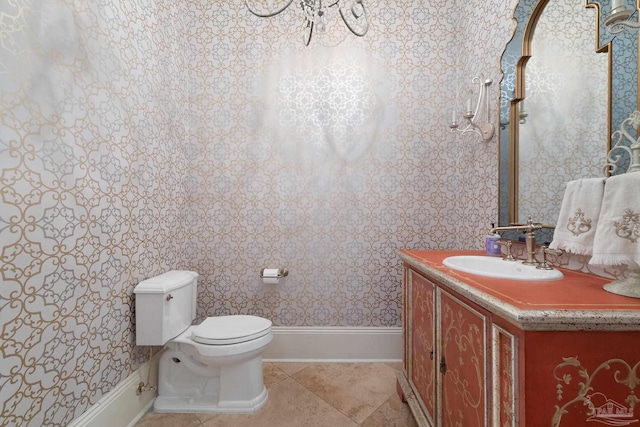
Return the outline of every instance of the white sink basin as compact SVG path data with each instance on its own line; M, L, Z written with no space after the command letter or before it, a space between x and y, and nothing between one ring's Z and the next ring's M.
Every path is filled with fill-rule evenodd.
M563 278L563 274L558 270L542 270L538 269L534 266L523 265L521 261L505 261L501 258L497 257L481 256L455 256L444 259L443 264L453 269L468 273L495 278L525 281L546 281L559 280Z

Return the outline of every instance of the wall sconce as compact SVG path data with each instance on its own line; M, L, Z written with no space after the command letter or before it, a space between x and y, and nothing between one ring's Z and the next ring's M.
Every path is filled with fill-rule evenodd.
M449 125L452 132L458 132L462 134L469 132L474 132L480 136L484 142L490 141L495 132L495 126L490 121L490 117L489 98L487 94L488 88L492 83L492 79L487 79L482 82L480 77L474 77L471 82L479 84L479 93L477 102L474 110L472 110L472 100L470 96L466 102L466 109L462 117L467 120L467 124L464 128L460 128L460 125L457 120L457 112L455 107L452 114L452 121ZM486 118L484 123L480 123L477 119L478 112L484 98L486 102L485 110L486 112Z
M525 110L525 103L524 99L520 101L519 116L519 124L524 125L522 124L526 124L526 118L529 116L528 111Z
M524 125L522 124L526 124L526 119L529 115L525 108L524 100L521 100L520 103L519 114L518 112L519 120L519 124ZM509 124L509 120L504 121L502 119L500 122L500 127L503 131Z
M640 22L635 22L630 19L633 14L635 14L635 11L628 10L624 4L624 0L613 0L612 3L610 15L604 20L604 24L610 34L620 34L628 28L638 29L640 26Z
M369 25L369 21L367 12L362 0L324 0L324 4L322 0L300 0L300 5L302 9L304 18L303 33L303 43L308 46L314 31L321 33L326 31L328 21L327 15L337 9L343 21L349 30L355 35L361 37L367 33ZM272 17L277 15L285 10L292 4L293 0L282 0L278 2L271 0L245 0L246 6L251 13L259 17ZM273 3L281 3L279 8ZM257 7L257 4L267 5L262 7Z
M622 122L620 129L614 132L610 137L617 142L606 156L605 172L615 173L620 165L627 168L625 173L640 173L640 137L636 137L638 128L640 128L640 111L636 110ZM640 298L640 265L633 261L633 256L629 256L629 261L621 264L626 264L628 269L627 278L616 280L604 285L604 289L612 293L636 298ZM614 221L612 230L616 233L610 237L614 240L607 244L622 254L627 252L624 246L618 246L627 239L636 244L635 238L639 230L639 223L635 213L630 209L625 209L631 213L627 218L625 213L619 221ZM625 151L628 157L625 162L623 154L613 154L620 150ZM634 207L636 198L632 197L630 207ZM602 265L611 265L616 264L605 261ZM615 239L617 237L623 240Z
M620 166L627 167L626 172L640 172L640 137L636 138L631 134L637 134L637 131L640 127L640 111L635 110L629 117L622 122L620 129L615 131L611 136L615 143L608 153L606 158L606 162L604 170L605 176L614 174ZM613 154L622 151L626 152L627 164L623 164L625 157L623 154Z

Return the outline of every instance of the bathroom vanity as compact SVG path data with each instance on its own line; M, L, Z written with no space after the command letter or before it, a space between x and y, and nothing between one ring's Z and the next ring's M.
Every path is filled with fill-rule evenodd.
M640 300L611 294L601 289L610 279L563 269L564 278L556 281L517 281L490 278L457 271L443 265L442 260L450 256L481 253L468 251L401 251L400 255L404 263L403 292L404 368L398 378L398 392L409 404L419 426L563 427L640 425Z

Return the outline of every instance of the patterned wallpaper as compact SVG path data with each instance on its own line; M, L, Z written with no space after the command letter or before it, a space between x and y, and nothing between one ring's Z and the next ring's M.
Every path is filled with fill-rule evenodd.
M276 325L341 326L400 326L400 263L395 252L400 248L480 248L481 236L497 214L497 145L451 134L447 126L456 94L466 91L474 74L494 79L490 104L497 107L500 55L513 30L513 0L484 2L368 1L372 25L364 39L348 35L339 24L302 47L299 10L294 7L274 19L251 17L240 0L230 2L138 0L134 1L16 0L0 3L0 302L1 322L0 396L2 425L65 426L139 366L147 356L134 345L135 317L132 289L141 280L172 268L190 268L200 272L199 317L225 313L251 313L271 318ZM257 277L262 267L288 267L291 274L277 286L264 286Z
M0 282L0 352L0 424L4 426L65 426L132 372L146 356L148 350L135 347L132 287L143 279L171 268L186 267L184 206L187 202L185 142L188 138L189 93L184 91L187 63L181 7L170 2L50 1L4 1L0 3Z

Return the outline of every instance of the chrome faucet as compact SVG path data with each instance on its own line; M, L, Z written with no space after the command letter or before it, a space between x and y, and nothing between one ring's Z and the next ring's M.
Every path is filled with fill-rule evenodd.
M537 266L539 264L535 257L536 250L535 249L535 236L534 232L537 230L542 229L542 223L534 223L530 215L526 224L520 225L497 227L491 229L490 234L493 234L500 231L524 231L525 235L525 244L527 252L527 259L521 263L525 265Z

